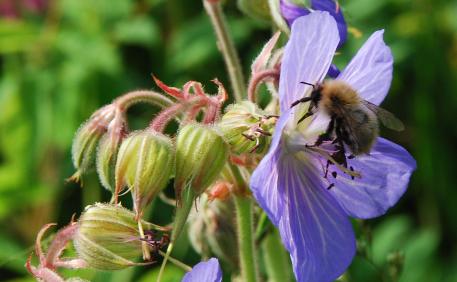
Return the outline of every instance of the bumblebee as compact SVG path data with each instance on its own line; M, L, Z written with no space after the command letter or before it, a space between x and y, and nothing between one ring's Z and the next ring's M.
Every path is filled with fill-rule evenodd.
M321 84L315 85L305 82L301 83L313 86L313 90L310 96L302 98L292 103L291 108L301 103L311 102L307 112L298 122L298 123L313 115L319 108L329 115L330 119L326 132L319 137L315 145L319 145L326 140L331 140L336 143L339 143L341 150L344 150L343 143L347 145L353 155L359 155L369 153L379 134L379 122L388 128L398 131L404 130L403 123L391 113L361 98L353 88L343 81L334 80L332 81L327 81Z

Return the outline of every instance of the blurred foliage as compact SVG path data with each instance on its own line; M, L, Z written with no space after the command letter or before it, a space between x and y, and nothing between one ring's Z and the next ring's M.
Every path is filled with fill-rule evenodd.
M77 128L95 110L119 95L133 89L154 88L150 74L154 74L170 85L180 86L189 79L207 83L216 76L229 87L222 59L217 49L210 23L199 1L122 0L47 0L42 10L27 10L24 6L16 16L3 15L0 21L0 276L4 281L33 281L23 266L38 230L45 223L58 222L60 226L68 223L73 213L79 214L86 204L110 199L93 174L86 177L84 190L63 180L73 173L70 154L71 141ZM393 50L395 59L394 79L390 94L383 106L393 112L406 123L407 129L400 133L386 131L384 135L406 147L418 161L418 167L408 191L396 207L382 218L356 224L359 236L359 254L342 281L390 281L396 270L403 270L399 282L457 281L457 206L454 202L457 196L453 178L457 167L457 127L453 118L457 108L457 2L441 0L348 0L340 2L350 26L355 30L335 62L342 68L372 32L384 28L386 40ZM272 33L268 24L245 17L237 8L236 0L226 2L227 17L247 75L253 59ZM65 271L63 275L85 277L94 281L150 281L158 273L155 266L151 268L136 268L113 273L96 273L92 271ZM152 222L167 224L173 209L158 201L151 210ZM192 266L200 259L183 239L173 255ZM138 106L131 109L132 127L142 127L153 112L149 107ZM183 274L170 264L167 274L168 281L176 281Z

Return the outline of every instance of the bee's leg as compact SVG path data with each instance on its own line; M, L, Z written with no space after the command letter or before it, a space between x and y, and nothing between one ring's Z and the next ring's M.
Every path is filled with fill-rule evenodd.
M318 138L313 145L308 145L308 147L313 147L320 146L324 141L328 141L330 138L334 130L335 126L335 122L336 120L334 116L332 116L328 126L325 132L326 133L320 134Z
M306 114L302 117L301 117L297 123L298 124L307 118L313 115L314 114L311 110L311 105L310 108Z
M303 103L307 102L312 101L313 97L311 96L307 96L309 97L305 97L300 99L296 101L291 104L291 108L301 103Z

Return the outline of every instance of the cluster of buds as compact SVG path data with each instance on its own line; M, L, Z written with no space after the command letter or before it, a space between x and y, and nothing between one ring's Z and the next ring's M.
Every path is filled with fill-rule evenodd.
M262 137L270 135L271 127L261 110L248 102L233 106L226 114L221 123L220 112L223 104L227 97L225 90L219 81L213 80L219 89L217 95L211 97L205 93L201 84L193 81L187 83L180 89L168 86L154 77L157 84L171 99L150 91L138 91L129 93L97 111L78 129L73 142L72 155L76 172L70 179L78 180L95 166L102 186L113 193L111 204L98 203L88 207L74 225L72 238L79 259L85 266L102 270L115 270L137 265L153 263L156 255L170 243L170 247L182 231L194 202L217 180L221 178L222 171L226 169L230 152L245 153L260 146L255 144L257 139L266 144ZM143 211L150 203L169 183L173 177L177 205L172 234L164 233L159 237L154 230L169 231L142 220ZM151 102L164 108L150 123L149 128L129 133L127 126L126 111L129 106L136 102ZM164 133L168 122L178 118L181 124L176 136L170 136ZM131 192L133 203L132 211L122 207L118 199L125 192ZM248 142L244 150L233 141L239 137ZM229 198L231 191L226 189L224 198ZM144 261L137 260L142 254ZM241 125L234 125L239 120Z

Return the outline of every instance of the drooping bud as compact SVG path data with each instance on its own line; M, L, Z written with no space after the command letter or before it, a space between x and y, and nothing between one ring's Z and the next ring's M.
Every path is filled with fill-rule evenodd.
M199 202L200 203L196 209L192 209L189 219L189 227L188 231L190 242L196 251L203 256L210 256L213 254L220 258L233 267L237 265L237 238L234 220L235 216L233 203L230 198L224 201L217 199L211 202L204 193Z
M116 270L125 268L131 266L143 264L134 261L142 254L142 248L138 228L138 224L135 220L135 214L119 205L112 205L98 203L87 207L78 222L79 227L74 238L74 245L79 257L85 261L89 267L102 270ZM154 228L152 224L142 221L142 225L146 229Z
M236 154L240 154L252 152L262 153L267 147L276 121L276 117L270 117L256 105L254 103L247 101L243 101L243 102L235 104L229 107L218 125L223 133L225 138L230 145L231 151Z
M114 193L115 189L115 167L118 153L121 143L124 138L126 133L125 129L126 123L124 117L120 115L114 118L111 122L108 127L108 131L102 138L99 143L98 148L96 159L97 168L97 172L102 186L113 193Z
M216 179L227 160L228 156L228 146L219 132L213 127L207 125L195 124L189 124L181 128L178 134L176 144L176 168L175 183L174 183L176 194L179 200L182 191L187 184L193 190L196 196L204 192Z
M182 231L193 203L197 197L201 195L217 178L228 158L228 146L218 131L213 127L207 125L195 124L189 124L181 128L178 134L176 144L176 169L174 186L176 195L178 202L171 241L174 242Z
M100 139L107 129L108 125L114 116L114 110L113 105L108 105L95 112L88 121L83 124L77 131L73 140L72 149L72 158L74 166L77 170L73 176L68 179L70 180L79 181L81 175L89 169L93 167L96 153L97 144Z
M173 172L174 166L175 154L172 142L170 138L160 133L150 130L144 130L132 134L124 140L120 148L116 165L116 197L125 184L131 189L134 202L135 210L139 216L143 209L161 190L165 188Z

